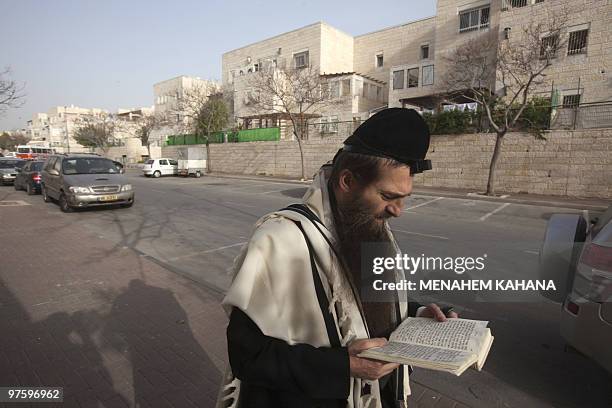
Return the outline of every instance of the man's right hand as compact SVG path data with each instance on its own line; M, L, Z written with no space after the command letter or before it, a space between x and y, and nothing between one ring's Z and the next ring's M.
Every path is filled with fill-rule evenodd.
M350 361L350 373L351 377L361 378L368 380L377 380L390 373L400 366L396 363L391 363L359 357L357 355L362 352L371 348L384 346L387 342L387 340L383 338L375 338L373 339L362 339L353 341L349 346L348 350Z

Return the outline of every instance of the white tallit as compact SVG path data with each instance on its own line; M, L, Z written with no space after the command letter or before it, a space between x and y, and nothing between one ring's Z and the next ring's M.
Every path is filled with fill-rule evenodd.
M268 214L256 222L251 238L234 261L233 282L222 303L228 313L236 306L247 314L265 335L284 340L290 345L304 343L317 347L330 346L325 324L315 290L307 244L303 235L292 220L299 221L312 244L315 260L330 306L342 345L346 346L355 339L369 338L369 334L348 281L341 269L341 265L323 236L306 217L293 211L284 210ZM332 243L336 242L327 186L329 166L323 166L303 198L303 202L320 218L327 228L326 235ZM362 390L366 380L351 378L350 392L346 406L350 408L381 408L378 381L367 381L371 394L363 395ZM235 407L240 387L240 381L227 373L219 399L218 407ZM401 318L405 318L407 314L407 304L404 292L399 294ZM404 367L404 399L409 395L408 370ZM397 248L393 236L389 233L392 241Z

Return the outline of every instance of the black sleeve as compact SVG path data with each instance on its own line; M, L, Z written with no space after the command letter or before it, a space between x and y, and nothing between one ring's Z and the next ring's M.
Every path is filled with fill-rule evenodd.
M416 313L419 307L423 306L423 305L417 302L408 302L408 316L411 317L415 317L416 315Z
M253 385L280 391L295 392L316 399L344 399L348 397L350 382L350 368L347 348L316 347L306 344L289 345L285 341L264 335L259 328L244 312L237 308L233 308L227 332L229 361L234 375L241 380Z

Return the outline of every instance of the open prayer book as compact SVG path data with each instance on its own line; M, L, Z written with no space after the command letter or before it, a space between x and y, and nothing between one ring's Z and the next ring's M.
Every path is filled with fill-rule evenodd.
M480 371L487 357L493 341L490 329L486 327L489 322L456 318L448 319L442 323L430 318L417 318L405 319L391 335L389 341L385 346L369 349L359 354L360 357L411 365L418 367L449 372L458 376L471 366Z

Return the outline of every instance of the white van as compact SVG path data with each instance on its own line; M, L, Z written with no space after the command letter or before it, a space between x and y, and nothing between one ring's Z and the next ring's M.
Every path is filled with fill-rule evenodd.
M178 163L176 160L167 158L160 158L158 159L150 159L146 161L144 166L142 170L144 175L148 177L151 176L158 178L162 176L174 175L178 175Z

